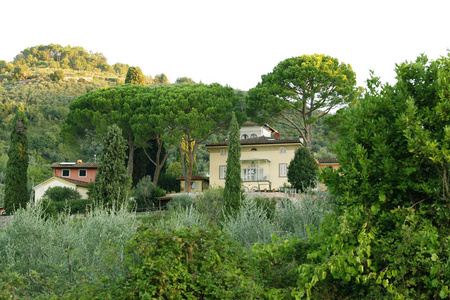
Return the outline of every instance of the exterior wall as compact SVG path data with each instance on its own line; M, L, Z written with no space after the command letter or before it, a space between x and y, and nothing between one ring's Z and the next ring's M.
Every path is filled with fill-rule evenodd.
M209 185L208 184L206 181L202 180L191 180L191 184L193 185L193 188L191 188L191 192L201 192L207 189ZM180 183L181 191L184 191L185 180L181 180Z
M240 130L240 136L242 140L242 134L247 134L248 138L252 138L251 137L252 134L256 134L256 137L260 137L263 136L267 137L271 137L271 132L267 129L258 125L252 126L246 125L248 126L242 126Z
M288 183L287 176L280 177L280 164L287 164L287 167L294 156L297 144L264 144L262 145L243 145L241 149L241 176L244 180L243 185L244 189L248 190L277 189ZM220 150L227 149L226 146L208 148L210 155L210 184L213 186L225 186L225 179L220 177L220 166L226 166L226 162L227 156L221 155ZM279 153L282 147L286 148L285 153ZM251 150L256 148L256 152ZM250 180L255 179L254 182Z
M85 182L95 182L95 176L98 170L96 169L90 168L54 168L53 172L53 176L66 178ZM63 177L62 174L62 169L66 170L70 170L70 176L68 177ZM79 170L81 169L82 170L86 170L86 177L79 177Z
M77 190L81 195L83 200L88 198L87 192L87 188L82 187L78 187L74 184L68 183L70 182L65 182L62 180L57 179L53 177L46 181L34 187L35 195L35 202L38 201L43 198L43 196L47 190L47 189L52 188L57 186L62 187L68 187Z

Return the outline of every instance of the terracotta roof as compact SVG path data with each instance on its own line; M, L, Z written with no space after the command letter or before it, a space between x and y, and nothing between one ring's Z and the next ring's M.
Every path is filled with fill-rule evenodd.
M74 184L81 187L85 187L87 188L88 186L88 182L81 181L68 178L58 177L60 176L54 176L58 178Z
M297 144L301 144L299 140L287 139L278 138L270 137L258 137L254 138L242 139L240 141L241 145L250 145L271 144L288 144L288 143L292 144L296 143ZM228 145L228 141L224 141L216 143L208 144L207 143L206 147L221 146L226 146Z
M194 175L192 175L191 178L191 180L200 180L209 181L209 179L204 176ZM180 181L184 181L184 177L180 177L176 178L176 180Z
M62 163L56 162L58 163L53 163L51 166L51 168L66 168L64 169L73 168L98 168L98 163L76 163L70 164L66 163Z
M317 158L317 160L318 162L323 164L330 163L334 163L338 164L339 163L338 158Z

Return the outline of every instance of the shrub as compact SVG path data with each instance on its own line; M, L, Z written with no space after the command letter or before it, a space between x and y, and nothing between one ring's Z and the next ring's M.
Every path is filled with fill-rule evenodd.
M256 207L261 209L265 212L268 219L271 220L273 219L276 210L276 206L277 202L276 199L272 198L256 197L251 198L255 202L256 206Z
M44 197L54 201L59 202L67 200L71 201L72 200L76 200L81 199L81 194L73 188L56 186L46 190L45 194L44 192Z
M204 215L208 222L213 224L217 224L222 216L224 201L223 187L211 187L199 195L195 198L195 205L198 211Z
M88 211L92 210L93 200L91 199L78 199L80 200L75 200L63 202L54 202L55 207L57 212L61 212L68 211L72 214L85 214L86 212L87 205L91 205L91 208L88 207Z
M112 288L99 295L105 298L136 299L140 298L155 299L260 299L262 290L252 278L248 256L243 250L238 248L225 234L217 230L204 230L192 228L182 228L169 230L157 229L150 229L139 232L127 247L126 257L130 266L131 274L119 282Z
M314 188L317 182L318 168L318 163L310 153L307 147L299 147L295 152L295 156L291 161L289 165L287 175L289 183L295 188L302 192L303 192L310 187Z
M256 243L269 243L271 240L271 234L277 233L277 229L273 223L268 219L266 213L263 208L259 208L253 199L247 199L243 202L239 211L233 216L226 216L222 224L224 231L231 235L232 238L240 243L249 250Z
M141 211L148 210L158 206L158 202L156 198L163 196L166 194L164 190L159 187L155 187L152 181L151 176L146 176L140 180L136 186L134 194L134 198L136 202L136 210Z
M205 228L209 225L204 215L198 212L194 206L189 207L179 207L175 210L171 212L170 216L166 219L161 219L157 224L158 227L163 228L175 228L179 229L179 228L196 226L197 227Z
M277 210L275 219L282 233L281 234L284 238L295 237L307 240L311 234L319 229L320 226L326 215L333 212L334 204L334 197L329 194L308 189L301 199L295 202L288 199L282 200L280 209Z
M183 195L178 195L171 198L173 199L169 201L167 205L168 210L176 211L177 210L184 210L194 205L194 199L190 196L187 194L181 194Z
M122 276L126 273L123 259L125 243L131 239L136 232L137 224L135 214L127 212L125 208L114 210L107 210L98 208L91 211L86 218L73 220L68 215L61 215L57 218L44 219L42 204L33 205L28 204L27 209L21 209L16 212L11 222L6 226L0 228L0 270L6 270L12 276L18 275L23 283L16 295L23 293L28 298L34 298L38 296L43 299L56 295L60 296L83 282L95 282L99 277L108 276L112 281Z

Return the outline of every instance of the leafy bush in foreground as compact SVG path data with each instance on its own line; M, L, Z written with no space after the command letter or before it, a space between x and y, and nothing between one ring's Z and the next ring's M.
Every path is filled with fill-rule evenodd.
M225 234L217 230L204 230L192 228L184 228L176 230L149 229L139 233L129 244L127 250L130 261L132 273L120 283L111 293L113 297L126 298L150 298L154 297L168 299L252 299L259 298L260 288L251 277L247 261L248 257L245 252L234 245Z
M136 216L124 208L113 211L99 208L92 210L84 219L71 219L66 215L62 215L58 218L42 219L44 213L41 205L28 205L26 209L21 209L16 212L10 224L0 228L0 268L3 272L3 277L7 272L7 277L14 276L24 283L17 293L32 298L39 296L45 298L55 295L61 296L69 292L83 282L96 282L98 278L107 276L112 280L121 276L125 273L123 261L124 253L124 244L134 236L137 226Z

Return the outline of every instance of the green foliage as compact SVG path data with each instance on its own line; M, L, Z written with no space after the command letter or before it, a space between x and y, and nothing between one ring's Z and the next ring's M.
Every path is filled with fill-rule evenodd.
M164 73L162 73L154 76L156 77L153 79L153 83L158 85L161 84L170 84L170 82L167 77Z
M262 76L262 81L254 88L249 91L246 100L247 107L246 111L248 116L258 123L274 123L282 119L284 124L295 129L304 142L304 146L311 149L313 124L320 118L324 117L331 109L352 102L356 95L355 87L356 81L355 74L349 65L340 62L336 59L325 55L315 54L289 58L279 63L272 72Z
M194 200L190 195L186 194L181 194L183 195L179 195L172 197L172 200L168 203L167 207L169 211L171 210L175 211L180 210L184 210L189 208L194 205Z
M336 172L327 169L322 175L331 192L340 196L339 215L332 216L312 238L311 242L320 245L318 249L309 253L307 262L300 266L299 285L294 293L295 297L322 298L357 298L376 299L381 297L396 299L432 299L448 297L450 282L448 243L449 239L448 213L449 201L446 191L448 180L446 133L449 120L445 113L449 100L446 93L448 86L447 75L450 69L449 58L443 58L430 63L425 56L421 56L414 62L405 62L397 67L397 85L380 85L378 78L368 79L368 90L358 104L341 114L340 140L335 149L342 167Z
M198 211L207 219L209 224L218 224L223 215L224 197L223 187L211 187L211 186L201 194L196 196L195 201L195 206Z
M81 199L81 194L73 188L56 186L46 190L45 194L44 192L44 197L54 201L59 202L68 200L68 201Z
M8 152L9 159L8 159L5 177L5 196L4 203L6 212L10 214L15 210L21 207L25 207L29 197L27 186L28 153L27 134L27 129L28 121L26 118L22 107L20 107L13 121L10 146Z
M226 235L216 230L205 230L189 228L183 228L175 230L148 229L139 233L130 243L127 248L127 254L132 272L128 277L121 281L110 291L111 298L134 299L145 298L186 299L257 299L261 297L261 289L254 281L251 276L252 273L248 266L248 256L231 242Z
M273 220L276 210L277 200L273 198L256 197L252 197L252 199L255 203L257 208L262 209L266 214L266 215L269 220Z
M57 82L64 79L64 72L61 70L57 70L50 75L51 80Z
M154 210L158 205L157 197L165 196L165 191L159 187L155 187L152 181L151 176L146 176L139 181L135 188L134 194L134 198L136 202L136 210L139 211L150 210Z
M181 78L177 78L175 82L177 84L195 84L195 83L191 78L185 77L179 77Z
M129 68L126 75L125 82L125 83L138 85L145 86L145 77L142 72L142 70L138 67L129 67Z
M224 200L224 213L227 214L233 215L239 210L243 196L242 188L241 169L241 154L240 135L239 126L234 112L233 111L229 132L228 152L227 161L227 171L225 177Z
M272 234L277 232L276 224L269 219L264 208L257 206L256 202L252 199L244 200L240 209L233 215L226 215L222 223L222 227L224 231L231 235L233 239L239 242L243 246L249 250L256 243L270 243Z
M172 163L168 166L166 173L174 176L177 178L182 176L182 170L181 163L177 161L176 161Z
M306 147L299 147L295 152L294 158L291 161L289 165L287 174L288 180L292 187L302 192L303 192L309 188L314 188L317 182L318 168L318 164L317 162Z
M131 185L131 180L127 173L125 164L126 154L126 143L122 136L121 130L117 125L113 125L108 128L108 131L104 139L104 145L102 160L99 164L94 187L90 195L98 203L102 203L108 206L119 205L127 201Z
M137 223L136 216L125 209L110 211L102 209L96 209L90 210L86 218L73 220L67 215L62 215L58 218L42 219L43 211L42 205L28 205L27 209L19 209L7 226L0 227L0 278L10 278L5 281L0 279L0 287L15 285L7 291L13 295L13 299L26 299L74 298L67 295L76 293L78 288L84 284L95 284L99 278L106 276L113 281L128 272L123 263L123 247L136 233ZM6 292L0 290L0 295Z
M178 193L181 189L180 182L175 178L179 177L168 173L163 173L159 175L158 183L158 187L165 190L169 192L173 191Z

